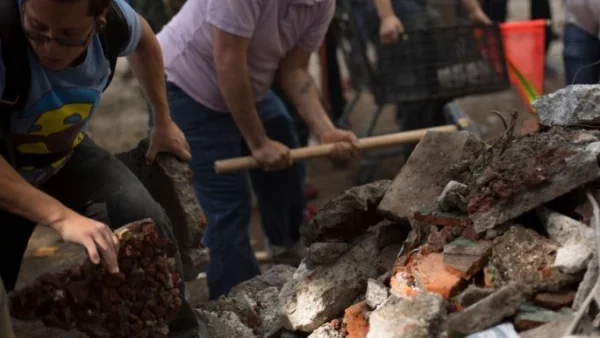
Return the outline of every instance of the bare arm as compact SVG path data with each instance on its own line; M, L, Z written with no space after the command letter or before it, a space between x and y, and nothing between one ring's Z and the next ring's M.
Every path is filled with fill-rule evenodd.
M249 39L231 34L215 27L213 29L214 45L214 60L221 92L233 118L249 147L252 150L258 149L266 142L267 138L262 122L256 110L256 104L251 83L247 57L249 43Z
M288 98L296 108L299 114L307 123L312 132L320 137L326 132L335 129L320 100L318 91L308 70L310 58L310 54L298 48L294 48L282 61L279 68L279 77L282 88Z

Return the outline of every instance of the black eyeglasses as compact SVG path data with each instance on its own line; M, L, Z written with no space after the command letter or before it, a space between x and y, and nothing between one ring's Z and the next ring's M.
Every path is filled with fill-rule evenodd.
M25 5L22 8L22 28L26 37L31 40L37 43L44 44L50 43L52 41L56 42L59 45L67 47L82 47L87 45L92 35L95 31L95 26L96 25L92 26L85 39L82 40L65 38L62 37L52 38L44 34L36 32L32 30L28 30L24 25L25 9Z

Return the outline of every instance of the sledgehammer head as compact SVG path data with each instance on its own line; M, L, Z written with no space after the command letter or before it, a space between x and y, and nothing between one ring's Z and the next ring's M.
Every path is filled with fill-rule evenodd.
M483 125L478 124L474 121L466 114L464 112L455 102L450 102L445 105L443 110L444 116L448 124L453 124L457 126L459 130L463 130L468 131L477 136L480 137L485 133L485 129Z

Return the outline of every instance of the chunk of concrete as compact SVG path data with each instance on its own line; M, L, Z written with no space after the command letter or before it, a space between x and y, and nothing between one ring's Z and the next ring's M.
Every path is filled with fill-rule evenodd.
M417 146L393 182L389 190L382 199L378 209L387 218L393 221L401 221L413 218L414 213L421 210L432 210L437 208L437 199L444 189L448 182L454 180L463 182L465 169L455 166L458 164L473 161L484 147L484 143L467 131L453 133L431 132L426 134Z
M306 262L310 267L321 265L326 265L334 263L336 259L349 249L348 243L313 243L308 249L308 254L306 258Z
M539 207L536 211L544 228L548 234L549 238L557 242L561 245L575 244L578 243L587 244L590 248L594 248L595 231L586 225L569 217L554 211L546 207Z
M579 243L580 244L572 243L574 244L569 244L558 249L556 258L552 266L565 273L574 274L585 270L589 261L593 257L593 252L591 248L583 244Z
M209 259L208 251L202 243L204 227L208 223L196 197L192 183L192 172L188 164L179 160L173 155L166 153L160 153L152 165L147 165L145 157L149 144L148 139L143 139L135 149L115 155L122 162L136 175L153 197L164 209L172 223L174 236L177 240L182 258L183 267L186 281L194 280L203 269Z
M388 298L390 294L390 290L382 283L374 279L369 279L367 284L366 301L367 305L372 309L375 309L381 304Z
M307 337L310 338L344 338L344 335L333 327L330 323L326 323L320 327Z
M449 212L453 211L458 210L466 211L466 206L467 202L466 197L468 196L469 190L468 186L463 184L456 181L450 181L446 186L440 195L437 200L438 204L438 208L443 211Z
M597 125L600 124L600 85L586 85L578 84L576 85L570 85L555 92L542 96L533 102L540 124L547 126Z
M201 310L197 310L197 315L201 324L200 337L221 338L239 337L242 338L253 338L257 337L253 334L252 330L243 324L235 313L227 311L219 314Z
M367 338L417 338L436 337L442 330L442 325L445 319L446 311L443 298L439 295L434 293L422 292L411 298L403 299L392 296L377 310L372 313L370 317L370 327Z
M462 293L455 297L454 301L458 304L465 308L470 306L489 296L495 292L495 290L491 288L467 287Z
M377 240L372 236L365 236L359 243L343 255L332 265L317 267L313 270L305 269L295 274L294 279L284 285L280 293L281 302L284 314L284 324L287 329L295 331L312 332L326 322L338 316L348 307L353 304L354 300L365 291L368 279L377 277L377 270L376 266L378 251Z
M506 318L513 316L516 312L521 304L527 300L528 295L526 286L516 283L511 283L500 289L491 295L457 313L451 314L446 322L446 328L451 335L459 334L460 335L467 335L477 333L500 323Z
M557 244L542 236L535 231L521 226L513 226L501 236L493 240L493 254L490 262L499 272L493 284L497 286L510 282L515 282L533 287L537 292L550 291L557 291L578 281L578 276L566 274L552 268L556 257L556 253L559 248Z
M321 242L340 243L349 242L373 225L377 224L383 218L377 212L377 206L385 193L391 185L391 180L382 180L361 186L350 188L324 205L310 221L300 229L305 245L309 246L317 242Z
M482 233L514 219L581 186L600 178L600 172L597 159L600 154L600 141L579 148L568 141L568 131L557 130L549 132L529 135L514 142L503 155L495 158L481 176L476 180L477 184L472 189L469 199L468 211L477 233Z

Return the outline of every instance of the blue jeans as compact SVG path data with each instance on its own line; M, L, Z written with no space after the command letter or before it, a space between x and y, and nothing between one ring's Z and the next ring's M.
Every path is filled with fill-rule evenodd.
M194 175L194 188L199 201L208 218L208 223L204 236L204 241L210 251L210 262L207 269L207 275L210 299L215 299L222 295L227 294L232 287L261 273L250 243L248 231L251 215L251 194L247 171L227 174L217 174L214 170L214 162L218 160L249 155L249 151L238 128L230 114L214 111L195 101L174 84L167 82L167 92L172 118L185 134L190 145L192 154L191 165ZM258 201L263 230L271 245L290 247L300 239L299 228L303 220L305 171L304 164L298 163L289 168L274 172L268 172L258 169L249 171L249 178ZM294 130L294 124L283 103L273 92L269 92L262 101L257 104L257 110L263 122L267 135L291 148L298 148L298 140Z
M567 85L574 84L597 84L600 79L600 65L591 65L600 60L600 41L597 37L578 27L571 24L566 24L564 31L564 42L563 59L565 67L565 80Z

